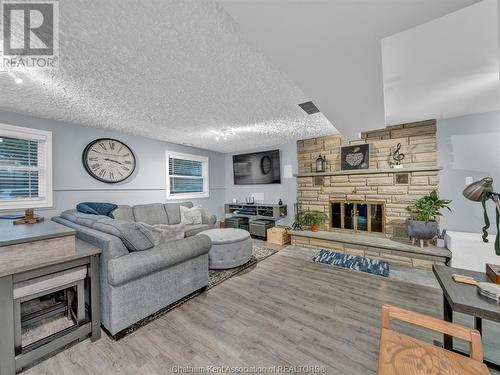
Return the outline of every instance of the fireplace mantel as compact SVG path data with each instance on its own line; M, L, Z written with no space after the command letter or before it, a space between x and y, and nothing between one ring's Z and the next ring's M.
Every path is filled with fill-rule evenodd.
M326 176L349 175L376 174L396 173L415 172L440 171L443 167L409 167L405 168L397 168L375 169L352 170L336 171L316 173L301 173L293 175L296 177L303 177Z

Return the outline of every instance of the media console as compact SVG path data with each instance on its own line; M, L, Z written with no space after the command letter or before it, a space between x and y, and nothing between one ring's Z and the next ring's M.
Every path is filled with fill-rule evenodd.
M226 218L226 227L237 228L247 230L249 231L251 235L265 240L267 239L267 229L271 228L275 226L275 221L283 218L287 216L287 205L267 204L225 204L225 213L232 216Z
M271 220L275 221L287 217L287 205L269 204L255 204L233 203L229 204L225 204L225 214L236 216L240 216L247 217L250 219L260 219Z

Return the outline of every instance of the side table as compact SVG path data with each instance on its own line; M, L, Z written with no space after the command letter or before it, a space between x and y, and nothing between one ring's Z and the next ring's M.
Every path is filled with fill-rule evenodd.
M476 281L481 282L489 281L485 273L474 271L461 269L439 265L433 265L433 271L443 292L443 319L449 322L453 322L453 312L457 312L473 316L474 318L474 328L478 330L482 335L483 331L482 322L483 319L500 322L500 303L478 294L476 286L455 282L452 277L453 274L458 274L473 277ZM458 351L453 348L453 337L444 334L444 349ZM490 367L500 371L500 364L498 363L485 360L484 363Z
M80 240L75 239L75 230L50 221L37 224L13 226L11 222L1 220L0 226L0 375L12 375L18 370L56 350L78 339L90 337L92 341L99 339L101 334L100 321L100 296L99 263L100 249ZM84 321L30 344L23 348L20 354L15 354L14 313L14 284L82 266L87 266L87 286L89 294L88 310Z

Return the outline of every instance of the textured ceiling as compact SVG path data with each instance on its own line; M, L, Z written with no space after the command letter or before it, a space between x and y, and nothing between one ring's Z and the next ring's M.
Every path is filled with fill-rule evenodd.
M244 0L218 0L236 21L247 39L262 51L298 85L343 135L354 139L362 131L383 127L385 123L381 44L382 39L475 3L480 0L270 0L266 1Z
M177 143L190 143L197 147L224 152L231 152L284 143L294 140L336 133L335 127L320 113L308 116L296 105L310 99L293 82L243 39L235 22L218 3L211 0L183 1L149 0L73 0L60 2L60 65L57 71L21 71L16 73L25 81L19 85L5 74L0 74L0 110L9 111L96 127L108 128ZM228 140L215 140L221 132L229 133Z

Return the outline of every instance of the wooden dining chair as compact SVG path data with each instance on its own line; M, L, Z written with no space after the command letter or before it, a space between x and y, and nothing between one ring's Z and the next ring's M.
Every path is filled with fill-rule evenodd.
M455 375L462 374L472 375L491 374L483 362L483 351L480 333L476 330L453 323L446 322L435 318L389 305L382 305L382 313L378 373L382 375L403 374L425 374L434 373ZM470 350L470 357L465 356L433 345L392 330L390 324L391 318L431 330L459 338L468 342Z

